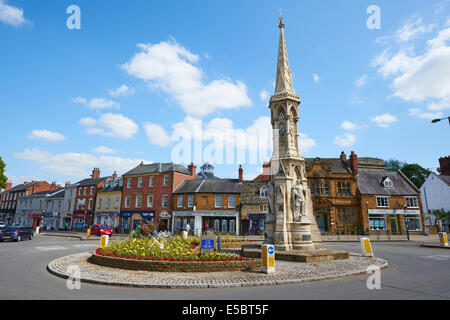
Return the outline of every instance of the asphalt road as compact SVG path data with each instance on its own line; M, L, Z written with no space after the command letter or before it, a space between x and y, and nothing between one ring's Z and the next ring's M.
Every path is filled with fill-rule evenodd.
M39 235L33 241L11 242L0 242L0 299L6 300L15 299L45 299L80 299L84 300L103 299L114 299L189 300L256 300L288 300L321 299L337 300L360 299L450 299L450 250L435 248L421 248L419 243L394 242L388 243L372 243L375 255L389 261L392 265L381 272L381 289L367 289L368 275L346 278L342 279L301 284L277 286L212 289L143 289L105 286L82 283L80 291L67 289L65 280L54 276L46 270L47 264L54 259L71 254L92 251L98 245L98 241L81 241L67 238L43 236ZM330 246L353 252L360 252L360 243L326 243Z

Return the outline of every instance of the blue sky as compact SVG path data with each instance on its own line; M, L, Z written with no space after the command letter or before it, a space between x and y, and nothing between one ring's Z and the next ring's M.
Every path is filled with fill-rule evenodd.
M38 1L0 0L0 108L3 120L0 129L0 155L6 163L8 176L15 184L32 179L74 183L89 175L93 167L100 167L102 174L123 173L141 162L194 161L198 165L207 160L216 164L216 176L236 178L239 164L243 163L246 179L258 175L262 162L271 157L270 138L266 138L270 113L267 107L274 88L279 35L278 23L279 9L283 11L287 47L294 87L301 99L299 129L303 157L338 157L341 151L385 159L397 159L435 170L440 157L448 155L450 130L447 121L432 125L430 119L449 116L450 100L450 1L259 1L104 1ZM71 15L65 12L70 5L78 5L81 13L81 29L68 29L66 22ZM371 15L366 11L371 4L380 7L380 29L368 29L367 22ZM226 148L246 155L245 160L209 152ZM191 140L191 156L177 152ZM252 142L255 135L259 144Z

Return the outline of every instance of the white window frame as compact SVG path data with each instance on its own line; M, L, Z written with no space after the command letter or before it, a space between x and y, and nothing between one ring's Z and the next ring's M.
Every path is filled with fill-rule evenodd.
M419 208L418 199L418 197L416 196L405 196L405 202L407 207L410 208ZM408 202L411 201L412 199L413 205L415 202L415 205L414 206L410 206Z
M260 197L265 198L267 198L267 188L260 188Z
M376 196L377 207L384 208L388 208L390 207L389 198L391 197L387 196ZM387 199L387 205L383 206L384 205L380 205L379 199Z
M168 200L168 196L167 194L163 194L162 197L162 206L163 208L167 208Z
M115 203L114 208L118 208L119 206L119 201L120 201L119 197L116 197L115 199Z
M141 208L142 202L142 196L136 196L135 204L136 208Z
M149 181L149 187L154 187L154 176L150 176Z
M182 208L183 206L183 197L182 195L178 195L177 200L177 206L178 208Z
M168 175L164 175L163 182L163 186L168 186L169 184L169 177Z
M130 189L131 188L132 178L128 178L127 181L127 189Z
M130 208L131 201L131 197L130 196L126 196L128 197L125 197L125 208Z
M229 195L228 198L228 208L236 208L236 196L234 195ZM230 200L233 199L233 201Z
M191 208L194 206L194 195L188 195L188 207Z
M152 208L153 206L153 195L148 195L147 198L147 206L148 208Z
M140 177L138 179L138 188L142 188L142 183L143 179L144 178Z
M222 208L222 195L215 195L215 208Z

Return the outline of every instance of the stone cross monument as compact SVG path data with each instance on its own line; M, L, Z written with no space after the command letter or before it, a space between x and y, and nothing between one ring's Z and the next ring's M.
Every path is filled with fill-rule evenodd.
M270 213L266 217L266 241L275 245L276 250L282 251L295 250L313 250L321 246L321 237L314 217L310 191L306 177L305 162L298 146L298 127L300 99L293 89L291 72L289 66L284 33L284 25L282 17L280 17L280 34L275 93L270 99L271 121L273 136L273 154L271 158L271 179L268 191Z

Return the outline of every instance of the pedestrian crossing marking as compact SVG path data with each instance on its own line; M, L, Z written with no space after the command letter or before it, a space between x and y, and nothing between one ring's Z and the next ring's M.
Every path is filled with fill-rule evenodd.
M45 247L36 247L36 249L44 251L57 250L63 250L67 249L67 248L59 246L47 246Z

